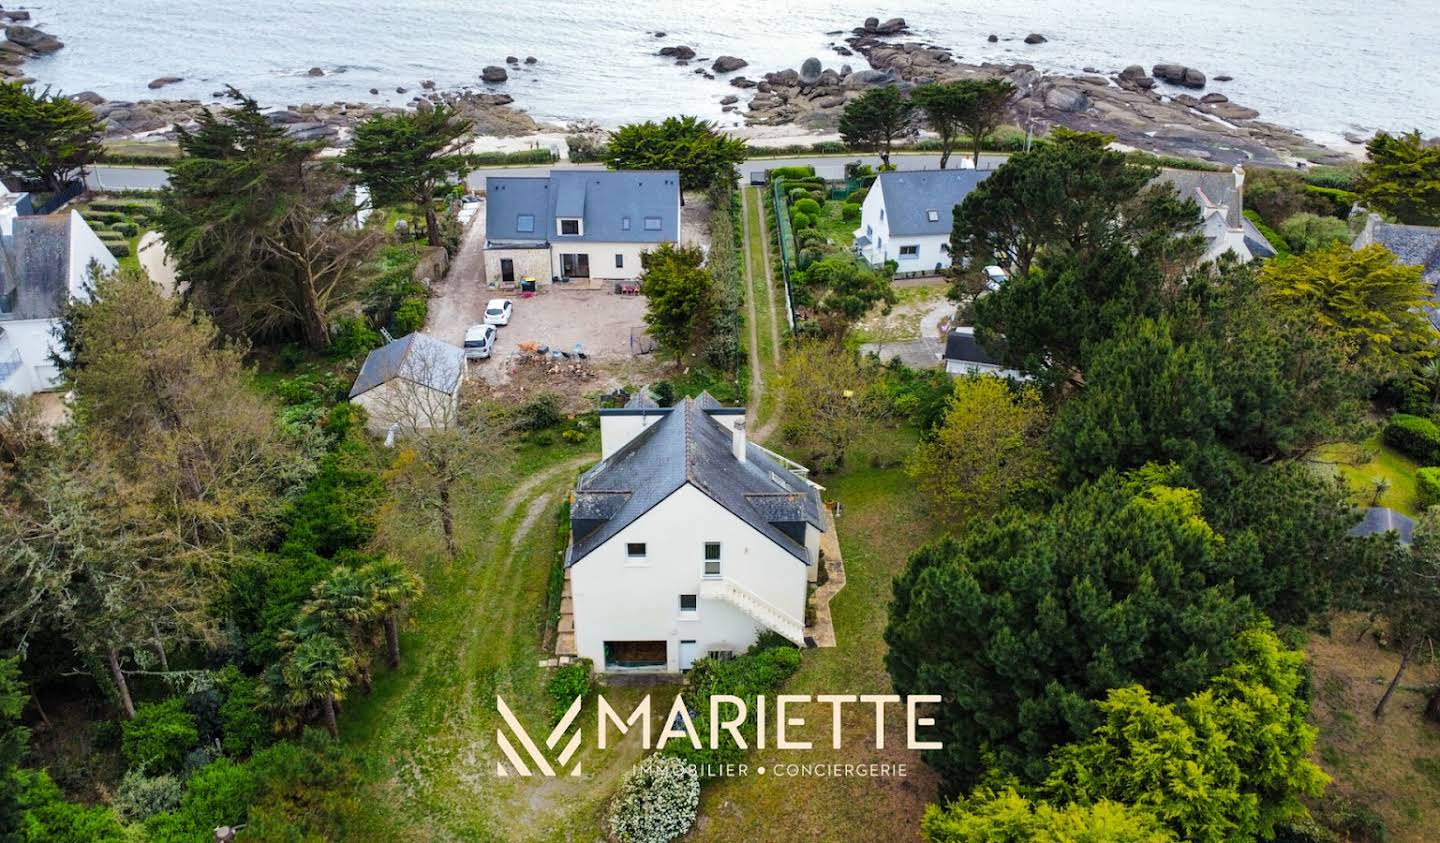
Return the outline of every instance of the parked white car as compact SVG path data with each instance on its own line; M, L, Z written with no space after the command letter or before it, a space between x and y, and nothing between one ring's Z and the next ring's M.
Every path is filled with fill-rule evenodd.
M489 324L478 324L469 328L465 335L463 346L466 359L485 359L491 356L498 333L498 329L494 326Z
M490 300L485 308L484 323L488 325L499 326L508 325L513 309L512 300L502 298Z
M993 291L997 290L1008 278L1007 274L1001 267L994 265L984 267L983 271L986 278L986 286L988 290Z

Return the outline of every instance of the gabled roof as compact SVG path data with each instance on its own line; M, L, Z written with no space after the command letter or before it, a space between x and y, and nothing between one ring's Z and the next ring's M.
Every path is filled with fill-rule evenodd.
M612 242L655 243L679 240L679 175L677 171L617 171L572 169L552 171L547 177L486 177L486 240L493 242ZM583 218L582 235L561 237L554 232L556 218ZM521 216L534 217L534 231L522 231L517 223ZM645 229L645 218L659 219L659 229Z
M1414 520L1390 508L1376 506L1367 508L1361 522L1350 529L1349 536L1361 537L1393 531L1398 534L1401 543L1410 544L1415 524Z
M824 530L819 494L814 487L794 475L756 444L747 442L745 462L734 459L732 431L711 416L723 407L708 394L685 400L670 408L657 411L665 415L579 479L572 509L572 543L567 565L574 565L683 486L691 485L807 565L807 550L776 525L806 522Z
M0 320L47 319L61 316L69 296L70 222L68 213L43 216L18 217L13 224L13 237L6 237L3 252L0 256Z
M881 173L877 180L886 212L886 220L892 237L905 236L950 235L953 224L953 208L962 202L977 185L990 175L990 170L948 169L944 170L893 171Z
M451 395L458 389L465 364L463 349L417 332L393 341L369 352L349 395L352 399L394 378L401 378Z
M950 331L947 338L943 359L947 361L953 360L963 362L997 366L1001 364L985 351L976 338L972 329L963 329L957 328Z
M1368 217L1364 228L1354 241L1353 248L1359 249L1377 242L1395 254L1398 263L1406 265L1417 265L1425 268L1424 279L1432 285L1440 284L1440 227L1394 224L1382 221L1376 214Z
M1243 228L1243 196L1235 174L1234 170L1218 171L1163 168L1155 180L1169 183L1183 199L1193 199L1203 210L1213 207L1224 207L1226 224L1231 229Z

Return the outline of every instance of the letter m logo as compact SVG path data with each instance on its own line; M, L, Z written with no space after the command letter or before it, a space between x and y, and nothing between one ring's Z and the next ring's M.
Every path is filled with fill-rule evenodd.
M577 728L567 744L555 759L556 765L552 766L549 760L532 739L501 697L497 697L497 707L506 727L525 752L541 776L556 777L556 767L563 768L574 754L581 742L581 731ZM497 744L517 775L527 777L532 776L531 767L516 749L504 728L497 728L496 735ZM554 751L578 716L582 706L582 698L577 697L546 739L546 750ZM504 777L512 775L503 762L497 761L496 775ZM581 776L581 765L577 762L569 775Z

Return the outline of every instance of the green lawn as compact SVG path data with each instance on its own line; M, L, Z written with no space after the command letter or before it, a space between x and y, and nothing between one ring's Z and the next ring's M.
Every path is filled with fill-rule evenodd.
M795 780L758 775L717 780L702 790L701 821L691 836L696 840L916 840L920 816L926 803L935 800L938 778L905 747L904 716L887 718L886 749L874 749L874 708L848 707L842 726L844 744L840 750L830 748L830 706L815 704L789 708L806 721L800 736L816 743L812 751L754 750L746 759L751 766L796 763L907 764L906 778L817 777ZM892 693L884 663L884 633L893 577L902 569L912 551L941 532L914 493L912 481L893 463L914 447L915 436L906 430L878 429L870 442L855 451L841 474L815 478L828 487L824 497L841 501L844 511L837 524L848 583L831 604L839 646L805 651L801 670L785 686L784 693L802 695ZM891 468L873 468L875 458Z
M844 200L826 200L822 207L816 227L826 238L836 245L848 248L854 242L854 232L858 224L858 220L847 220L843 218Z
M1389 482L1388 490L1379 498L1379 504L1413 516L1418 516L1420 509L1417 494L1415 471L1420 467L1417 463L1384 444L1378 433L1361 443L1336 443L1323 446L1316 450L1314 457L1319 463L1332 465L1354 490L1357 503L1369 506L1374 500L1376 479L1383 479Z

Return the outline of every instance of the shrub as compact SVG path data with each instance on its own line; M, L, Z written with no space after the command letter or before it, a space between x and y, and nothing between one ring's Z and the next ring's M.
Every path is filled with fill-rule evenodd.
M137 235L139 231L138 227L134 222L119 222L112 225L113 230L126 237L133 237Z
M862 206L868 195L870 187L860 187L848 195L847 202Z
M812 218L803 212L795 211L791 214L792 227L797 231L810 228L813 224Z
M1383 432L1383 441L1388 445L1422 463L1429 465L1440 464L1440 427L1427 418L1405 414L1397 413L1390 420Z
M159 813L176 809L180 804L183 790L180 780L172 775L147 776L139 769L125 773L116 792L113 806L122 818L131 822L139 822Z
M699 797L699 778L694 768L680 759L651 754L626 773L612 807L609 821L611 834L622 843L669 843L688 832L696 817Z
M173 697L162 702L143 704L137 708L134 718L122 725L122 751L130 766L161 772L172 772L178 769L187 751L197 744L198 735L195 717L185 709L185 699Z
M235 666L228 666L220 675L220 685L225 697L220 709L222 746L226 753L238 758L244 758L274 742L268 716L260 708L259 684L257 680L244 675Z
M427 301L423 297L412 296L404 299L396 310L392 318L392 325L394 336L404 336L419 330L424 324L428 311Z
M862 205L854 202L846 202L842 207L842 218L847 221L859 221L862 211Z
M813 166L786 166L769 169L768 173L769 179L773 181L778 178L795 179L802 179L814 177L815 173Z
M330 352L339 358L352 358L361 356L378 347L384 342L380 334L369 326L363 318L351 317L338 320L333 331Z
M797 202L802 199L810 197L810 191L803 187L796 187L787 191L786 194L791 203Z
M1359 196L1354 192L1339 188L1308 184L1305 188L1306 195L1318 200L1326 206L1329 214L1339 217L1347 217L1354 206L1359 200Z
M547 685L547 692L552 702L553 720L558 721L566 713L576 697L584 698L588 697L593 687L592 674L592 663L587 659L583 659L558 668L551 675Z
M1331 216L1323 216L1305 212L1301 212L1293 215L1279 225L1279 232L1294 253L1301 254L1324 248L1335 243L1348 243L1351 238L1348 224L1344 220Z
M1440 504L1440 467L1427 467L1416 470L1417 494L1421 506L1428 507Z
M1291 256L1291 250L1286 240L1276 231L1265 223L1259 213L1253 210L1244 210L1244 216L1254 224L1256 228L1275 250L1278 256Z
M794 203L793 210L799 212L813 218L820 213L820 204L812 198L807 197Z
M86 806L66 801L59 788L44 770L15 769L13 773L16 797L21 811L24 834L19 840L49 843L123 843L127 838L124 830L113 812L107 808Z
M559 396L552 392L545 392L514 408L511 414L510 424L513 429L526 432L544 430L559 425L564 419L561 409L561 401Z
M99 222L107 224L121 222L125 220L124 213L117 211L108 211L94 210L93 208L82 215L89 221Z
M117 258L124 258L130 256L131 252L129 245L123 241L115 241L102 239L102 243L112 255Z

